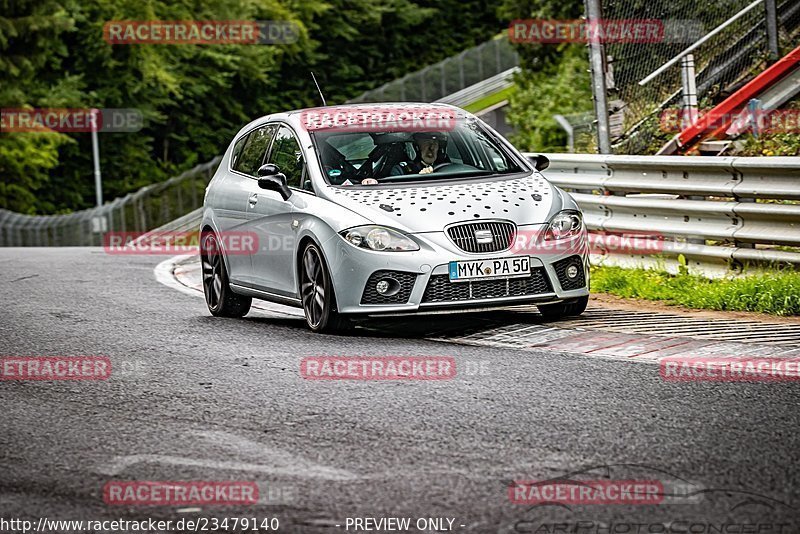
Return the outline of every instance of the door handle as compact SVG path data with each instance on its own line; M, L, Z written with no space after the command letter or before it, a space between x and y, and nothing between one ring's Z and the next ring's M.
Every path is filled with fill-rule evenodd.
M253 207L257 204L258 200L258 195L255 193L254 193L250 195L249 199L249 203L250 207Z

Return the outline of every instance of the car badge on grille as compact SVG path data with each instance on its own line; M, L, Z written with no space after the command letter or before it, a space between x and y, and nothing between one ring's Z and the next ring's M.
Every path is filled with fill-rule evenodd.
M474 230L474 236L478 244L486 244L493 243L494 237L491 230Z

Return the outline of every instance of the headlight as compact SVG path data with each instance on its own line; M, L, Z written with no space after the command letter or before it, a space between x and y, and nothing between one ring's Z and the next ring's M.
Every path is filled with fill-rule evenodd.
M545 239L550 240L561 240L573 237L579 234L583 228L582 217L580 212L570 210L560 212L553 217L549 224L545 235Z
M358 247L378 251L414 251L419 250L419 246L409 237L398 231L390 228L379 226L368 225L353 228L340 232L341 236L352 245Z

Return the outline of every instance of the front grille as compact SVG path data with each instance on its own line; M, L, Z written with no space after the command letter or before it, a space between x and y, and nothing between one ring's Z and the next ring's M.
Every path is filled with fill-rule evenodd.
M457 247L466 252L475 253L496 252L508 249L512 245L515 234L515 225L509 222L471 222L452 226L447 229L448 236ZM478 243L475 234L476 230L482 230L491 232L493 239L491 243Z
M586 284L585 279L585 275L583 261L581 257L576 255L561 260L553 264L555 270L560 284L563 290L571 290L583 288ZM578 275L573 279L568 278L566 275L566 270L570 265L574 265L578 267Z
M369 278L366 284L362 295L361 304L403 304L408 302L411 293L417 276L415 273L385 270L381 270L373 273ZM390 278L395 280L399 283L400 287L399 291L392 295L382 295L377 292L375 288L377 282L384 278Z
M452 302L494 298L515 297L548 293L552 291L546 274L543 268L533 268L530 277L492 280L482 280L463 282L451 282L448 275L432 275L423 296L422 303Z

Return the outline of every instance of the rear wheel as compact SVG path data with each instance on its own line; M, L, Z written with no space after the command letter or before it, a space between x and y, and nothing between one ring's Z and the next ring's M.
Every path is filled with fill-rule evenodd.
M204 295L208 308L212 315L222 317L242 317L247 314L251 306L252 298L239 295L233 292L230 287L224 260L219 242L215 234L210 232L203 232L201 239L201 259Z
M336 301L331 278L319 248L315 244L311 243L306 246L301 257L300 274L300 289L302 305L308 326L312 331L330 333L347 331L352 328L352 322L337 312L336 307Z
M589 298L588 295L568 302L562 302L554 304L543 305L537 306L540 312L546 319L558 319L563 317L578 316L584 312L587 306Z

